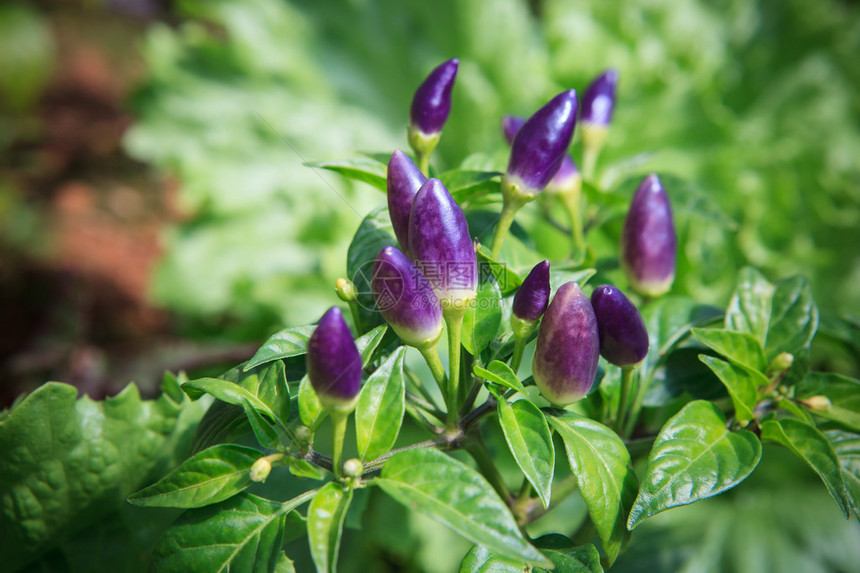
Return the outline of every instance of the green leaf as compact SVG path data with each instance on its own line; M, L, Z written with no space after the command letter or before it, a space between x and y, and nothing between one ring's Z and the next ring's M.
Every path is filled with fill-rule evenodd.
M188 456L191 436L188 428L199 421L208 402L194 403L186 400L181 405L166 396L153 400L141 400L137 387L130 385L114 397L98 403L86 397L77 400L78 389L67 384L47 383L17 402L0 422L0 550L4 569L13 571L61 543L70 531L78 531L98 522L110 513L125 505L129 495L163 476Z
M374 351L378 348L388 330L388 325L381 325L372 329L356 339L355 343L361 357L363 368L367 368L372 359Z
M196 508L220 502L243 490L251 484L249 470L256 460L262 456L258 450L234 444L221 444L209 448L194 455L154 484L130 496L127 500L132 504L144 506L188 508Z
M810 344L818 328L819 316L818 310L813 300L811 286L808 279L802 276L795 276L777 283L773 296L770 323L767 336L766 353L771 358L782 352L794 353Z
M404 368L405 347L399 347L368 379L361 391L355 411L356 435L360 460L372 460L389 451L395 443L399 433L405 410L405 395Z
M381 487L390 496L408 508L428 514L471 541L484 545L501 555L543 566L549 565L549 561L543 556L523 537L508 507L498 496L486 479L468 466L435 449L423 448L399 452L388 460L382 471L381 477L371 482Z
M398 244L394 235L387 208L379 207L371 212L365 217L357 230L347 251L347 275L355 284L358 294L357 299L360 317L364 327L370 327L383 324L384 320L376 308L370 285L372 274L373 263L380 250L386 246Z
M313 499L308 510L307 525L311 554L318 573L334 573L337 568L337 560L344 521L353 495L352 489L346 489L338 483L330 482L319 491Z
M762 439L782 444L803 460L821 478L830 494L836 502L839 508L847 517L849 513L849 503L839 461L832 445L827 439L817 428L800 420L792 418L786 418L775 420L768 420L761 425L761 433Z
M302 355L306 353L308 340L315 329L315 324L284 329L274 334L262 345L251 359L244 366L245 372L256 367L273 361Z
M215 398L229 404L240 406L247 404L254 409L265 414L272 420L278 420L273 411L255 395L237 384L217 378L200 378L186 382L182 386L183 390L194 400L204 393L209 394Z
M523 394L528 393L518 377L506 363L494 359L485 369L477 365L473 367L474 374L486 380L515 390Z
M831 430L823 433L833 447L842 470L842 474L846 488L847 499L854 514L860 519L860 435L838 430Z
M321 480L324 476L323 472L316 466L304 460L293 458L289 459L289 470L291 474L297 477L313 479L314 480Z
M298 405L300 418L303 424L312 430L316 430L324 418L326 413L310 382L309 378L306 374L300 381L298 395Z
M246 399L242 404L243 409L248 420L251 428L257 440L263 447L275 450L280 449L282 443L277 430L268 420L261 415L259 411L252 406Z
M316 168L329 170L340 174L346 178L367 183L380 190L385 192L387 188L386 182L387 172L387 165L375 159L367 157L352 158L328 161L321 161L304 163L307 167Z
M488 267L497 280L502 295L506 296L514 292L522 283L522 278L505 264L493 258L490 250L483 245L479 245L477 253L480 255L479 262L481 266L480 273L485 272L485 266Z
M797 386L796 397L806 399L816 396L825 396L830 400L831 404L830 408L810 410L814 415L835 422L853 431L860 431L860 380L832 373L809 372Z
M751 267L745 267L740 272L737 286L728 306L725 319L726 329L748 333L754 337L761 345L765 346L770 321L774 288L757 270Z
M522 573L531 569L523 561L498 555L486 547L479 545L474 545L467 553L460 564L459 573ZM537 567L536 571L543 571Z
M455 169L440 174L436 177L443 183L457 203L463 206L472 200L486 193L499 190L499 178L502 174L498 172L461 169Z
M499 420L509 447L519 467L540 496L544 507L549 507L554 470L555 454L551 434L544 413L528 400L519 400L512 405L503 399L498 402Z
M732 400L735 410L735 416L743 425L754 419L754 412L758 398L758 388L767 386L769 381L763 374L748 367L718 359L707 355L699 355L699 359L711 369L723 383L727 389Z
M501 323L502 314L501 301L502 297L498 282L491 272L482 272L479 277L479 281L476 299L469 306L464 315L462 327L462 343L468 352L474 356L480 353L490 342L495 337ZM484 269L481 256L479 258L479 268Z
M286 516L291 510L310 499L314 492L308 492L286 503L277 503L243 492L218 504L186 511L163 535L154 549L150 559L150 571L165 572L209 571L214 572L243 571L272 571L278 562L283 541Z
M610 563L614 561L629 539L629 533L625 526L626 516L637 490L636 478L630 465L630 455L621 438L607 427L591 419L574 415L568 415L558 418L550 416L549 421L564 442L570 466Z
M296 573L293 561L287 557L285 553L281 552L276 563L273 573Z
M767 361L760 343L751 334L728 330L692 328L692 332L695 337L709 348L734 362L754 370L763 371L767 366Z
M755 434L746 430L731 432L727 429L725 417L714 404L704 401L692 401L666 423L660 431L652 448L639 492L629 516L627 524L631 531L645 519L670 508L687 504L716 495L733 487L748 477L761 459L761 444Z
M561 534L547 534L535 540L535 544L555 564L555 573L603 573L599 552L593 545L575 546L571 540Z
M257 392L257 396L284 422L288 421L290 417L292 406L292 402L287 381L284 364L281 360L277 360L263 370Z

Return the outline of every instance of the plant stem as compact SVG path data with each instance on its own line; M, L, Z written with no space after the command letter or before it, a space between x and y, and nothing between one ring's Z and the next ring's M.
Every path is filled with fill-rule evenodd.
M435 343L423 345L417 348L425 360L431 372L443 395L446 396L445 370L440 358L439 359L437 344Z
M513 204L506 198L503 205L499 220L495 228L491 249L492 258L497 258L514 219L516 212L521 208L522 204Z
M585 253L585 249L582 212L581 207L581 182L568 191L561 194L561 199L571 221L571 235L573 246L574 256L574 260L580 261Z
M465 309L451 309L444 313L448 332L449 364L448 386L446 398L448 409L448 415L447 426L450 431L458 427L459 407L459 389L462 322L465 313Z
M618 406L615 425L618 432L623 432L624 425L627 412L627 404L631 387L633 374L635 367L629 366L621 367L622 375Z
M416 150L416 157L418 161L418 166L420 170L425 176L429 177L429 169L430 153L423 153Z
M510 366L514 373L518 373L522 360L525 347L528 339L525 337L516 336L514 342L514 348L510 363Z
M336 479L340 479L342 467L342 451L349 414L332 410L331 417L333 428L333 443L332 466L333 472Z
M632 433L642 407L647 387L650 385L650 377L644 384L641 375L640 375L635 386L634 395L634 399L623 427L622 438L628 438Z
M467 440L464 446L465 449L475 461L480 472L494 488L502 499L507 503L511 499L511 495L491 457L479 433L475 432L472 438Z
M583 167L582 171L583 177L586 181L592 181L595 172L597 160L600 152L600 147L593 145L583 145Z
M348 304L356 332L360 335L364 333L362 326L358 304L355 300L350 300Z

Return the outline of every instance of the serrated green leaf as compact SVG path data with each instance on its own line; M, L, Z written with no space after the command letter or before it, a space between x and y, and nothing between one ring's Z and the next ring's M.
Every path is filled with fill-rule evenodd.
M346 178L367 183L384 192L386 191L387 165L373 158L367 157L359 157L354 158L326 161L309 162L304 165L313 168L324 169L338 173Z
M728 391L735 409L735 418L744 425L754 418L754 412L758 398L758 388L767 386L769 381L762 373L742 365L729 362L705 355L699 355L699 359L711 369L723 383Z
M716 495L733 487L748 477L761 459L761 444L755 434L746 430L731 432L727 429L725 417L713 403L693 400L667 422L660 431L652 448L639 492L629 516L627 526L631 531L644 520L667 509L687 504Z
M191 435L187 428L199 421L207 404L185 401L180 405L165 396L152 400L142 400L136 387L132 384L114 397L98 403L86 397L77 400L78 389L67 384L47 383L17 402L0 423L0 535L0 550L4 569L15 570L62 542L67 532L84 529L125 504L128 495L162 477L188 455Z
M393 231L387 208L379 207L371 212L363 219L350 244L347 253L347 276L355 284L358 294L357 300L361 322L365 328L384 324L384 320L376 308L370 285L373 263L380 250L386 246L398 244Z
M527 400L519 400L512 405L503 399L498 402L499 421L511 452L515 460L525 476L534 487L540 497L545 508L549 506L554 472L555 456L551 433L544 415L536 406Z
M243 490L251 484L249 470L256 460L262 456L258 450L234 444L221 444L209 448L194 455L156 483L132 495L127 500L133 504L143 506L189 508L196 508L220 502Z
M692 332L695 337L709 348L734 362L755 370L762 371L767 367L767 363L762 346L751 334L728 330L692 328Z
M479 261L479 265L486 265L495 277L499 285L500 290L503 296L507 296L516 290L522 283L522 278L515 272L506 265L492 257L491 251L483 245L479 245L477 253L480 255ZM485 272L482 267L481 272Z
M353 494L352 489L346 489L338 483L330 482L319 491L313 499L308 510L307 525L311 554L318 573L335 573L337 568L337 562L343 525Z
M187 511L178 518L159 540L150 558L150 571L162 573L196 571L226 572L231 571L272 571L277 564L281 550L287 513L310 499L315 492L308 492L286 503L277 503L243 492L217 504Z
M768 357L772 358L782 352L794 353L810 344L818 328L819 314L813 299L811 286L808 279L802 276L794 276L777 283L773 295L770 322L767 335L767 343L765 349Z
M847 499L854 514L860 519L860 435L838 430L831 430L823 433L833 447L842 470L842 474L846 488Z
M462 330L462 345L468 352L474 356L481 352L497 334L501 321L502 316L501 293L498 282L491 272L482 272L479 277L479 281L476 299L470 304L463 317ZM480 266L483 257L478 257Z
M435 449L424 448L399 452L387 461L380 477L372 482L380 487L390 496L408 508L428 514L471 541L484 545L501 555L543 566L549 565L549 561L527 542L520 531L508 507L498 496L486 479L468 466Z
M300 418L303 424L312 430L316 430L326 415L326 412L314 390L307 375L300 380L298 395L298 405Z
M473 368L474 374L486 380L512 389L526 395L526 390L518 377L508 365L498 360L494 360L488 365L486 369L476 365Z
M574 415L567 415L563 417L550 417L549 422L563 440L571 469L610 563L614 561L629 539L629 533L625 525L627 513L637 492L636 478L630 465L630 455L621 438L610 429L591 419Z
M726 328L735 331L745 332L751 335L764 347L767 339L767 334L770 322L772 303L774 288L757 270L751 267L745 267L740 272L737 286L728 306L725 319Z
M849 513L849 503L839 461L833 447L827 439L817 428L800 420L792 418L769 420L761 424L761 432L762 440L769 440L780 444L786 447L803 460L821 478L830 494L836 502L839 508L847 517Z
M315 329L316 325L306 325L281 330L274 334L262 345L251 359L244 365L244 370L247 371L264 364L277 360L306 354L308 340Z
M375 459L392 448L398 436L405 411L405 386L403 369L404 365L405 347L400 347L369 377L361 391L355 411L356 435L359 455L362 461Z

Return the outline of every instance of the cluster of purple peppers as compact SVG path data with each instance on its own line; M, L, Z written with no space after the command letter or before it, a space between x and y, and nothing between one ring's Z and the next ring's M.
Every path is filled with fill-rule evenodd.
M390 158L387 175L388 210L399 247L387 246L375 258L371 286L382 316L404 343L425 350L440 339L443 319L461 314L477 294L478 275L475 249L463 211L439 179L429 178L399 149ZM648 335L638 310L620 290L610 285L599 285L588 299L575 281L561 285L550 302L549 262L543 261L533 268L513 298L512 327L516 336L530 337L543 315L532 366L534 379L546 400L562 406L584 398L594 384L599 354L612 364L627 368L643 360L648 350ZM512 148L502 184L528 197L581 183L580 175L568 152L578 114L576 91L567 90L554 97L527 120L512 116L503 118L502 129ZM632 289L647 297L659 296L669 290L675 275L676 236L668 197L657 175L646 176L636 191L621 236L621 263ZM361 384L362 362L350 331L337 306L324 314L308 344L307 363L309 379L326 409L348 412L354 406ZM454 58L435 68L416 92L410 109L409 142L437 142L451 108L451 94L459 62ZM614 107L617 73L611 70L599 76L587 89L578 116L585 129L583 139L605 137Z

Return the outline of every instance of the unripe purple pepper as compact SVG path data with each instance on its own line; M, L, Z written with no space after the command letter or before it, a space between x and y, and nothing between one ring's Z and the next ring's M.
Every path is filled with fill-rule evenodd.
M666 293L673 283L676 267L677 239L669 199L657 175L651 174L644 179L635 192L624 225L621 240L621 263L633 290L645 296L656 297Z
M558 170L568 150L576 123L577 97L575 90L568 90L557 95L523 123L513 140L510 157L503 183L503 191L509 193L511 188L518 189L517 194L533 197L542 191Z
M307 371L310 382L322 404L328 411L349 412L354 408L360 390L362 375L362 360L350 331L338 307L333 307L324 314L309 340L306 359Z
M429 282L417 266L399 250L392 246L386 246L379 252L374 262L371 283L371 289L378 308L383 317L405 344L420 348L429 344L435 344L442 332L442 311L441 306Z
M419 190L413 202L409 222L409 249L419 269L424 273L441 304L444 313L455 310L464 311L469 302L475 298L478 281L477 261L465 214L439 179L431 178Z
M550 263L545 260L536 265L527 276L514 295L511 321L513 333L518 337L523 338L530 336L536 326L537 322L544 313L548 305L551 290L550 283Z
M410 126L426 135L432 135L441 132L450 112L451 104L451 93L458 69L459 59L455 58L442 63L433 70L415 92L410 109Z
M559 193L563 193L572 190L578 190L581 185L582 179L580 172L575 163L569 155L565 154L559 167L555 174L545 187L545 192L554 194ZM512 143L517 133L524 123L526 119L516 116L505 115L502 121L502 129L505 137L509 144Z
M407 155L400 150L395 150L390 159L387 170L387 195L389 214L396 237L404 253L409 254L408 248L408 238L409 216L414 198L419 188L428 180Z
M596 318L591 303L575 282L567 282L559 288L548 307L539 330L533 362L533 377L543 396L553 404L563 406L579 400L587 395L594 383L599 359L599 342Z
M591 301L597 321L600 345L600 354L612 364L622 367L635 365L642 361L648 353L649 343L647 329L640 313L633 303L617 288L611 285L600 285L591 294Z

